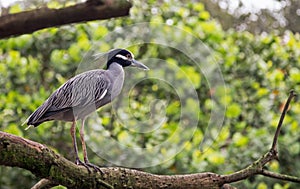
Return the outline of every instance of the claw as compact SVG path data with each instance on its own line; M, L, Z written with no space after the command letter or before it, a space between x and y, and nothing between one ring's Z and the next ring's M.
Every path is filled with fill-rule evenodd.
M99 173L103 174L102 170L97 166L88 162L85 162L85 164L89 167L93 168L95 171L96 172L101 172Z
M95 165L90 163L87 161L88 162L83 162L79 159L76 159L75 162L76 165L81 165L87 168L88 172L91 173L90 167L91 169L92 167L95 171L96 172L100 172L102 175L103 173L99 167Z
M91 173L91 171L88 165L85 165L87 164L78 159L76 159L75 162L76 165L80 165L85 167L86 169L87 167L88 172Z

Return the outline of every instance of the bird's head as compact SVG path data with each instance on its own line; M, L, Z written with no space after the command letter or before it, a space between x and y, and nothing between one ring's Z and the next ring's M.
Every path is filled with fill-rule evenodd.
M125 49L114 49L108 52L108 56L107 69L113 63L117 63L121 65L123 67L131 66L133 67L137 67L145 70L149 70L149 68L140 62L135 60L134 57L134 55L129 51Z

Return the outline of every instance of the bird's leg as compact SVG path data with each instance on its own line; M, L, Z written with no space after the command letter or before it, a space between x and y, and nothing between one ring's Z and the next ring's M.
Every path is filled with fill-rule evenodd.
M84 160L85 163L89 162L88 160L86 146L84 138L84 125L85 119L82 119L80 131L80 137L82 145L83 150Z
M83 118L81 124L80 133L80 137L82 145L84 158L84 163L88 166L94 168L94 169L97 173L98 170L100 173L103 173L99 167L90 163L88 159L87 153L86 146L84 138L84 130L85 118Z
M73 120L72 125L70 129L71 134L72 138L73 144L74 149L76 158L75 160L75 164L77 165L81 165L85 166L88 170L89 174L91 172L88 166L83 162L79 159L77 144L76 139L76 122L74 118L74 122Z
M78 151L76 139L76 123L75 119L72 123L72 125L70 129L71 134L72 138L73 145L75 153L76 159L75 158L75 163L78 164L77 162L81 160L79 160Z

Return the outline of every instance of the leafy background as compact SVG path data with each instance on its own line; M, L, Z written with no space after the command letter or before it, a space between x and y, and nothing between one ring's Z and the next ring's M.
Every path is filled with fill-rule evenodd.
M173 147L161 149L158 153L159 158L167 160L156 166L145 168L145 171L161 174L179 174L201 172L215 172L221 174L228 174L245 167L266 152L270 147L277 122L289 90L294 88L299 94L300 72L300 35L286 30L283 36L273 32L256 35L246 31L224 30L217 20L212 19L202 3L185 3L175 0L158 2L150 1L135 1L129 17L113 19L105 21L97 21L41 30L29 35L0 40L0 130L45 144L72 161L74 156L69 131L70 124L55 121L45 123L36 129L25 131L21 125L32 112L57 88L74 75L83 57L90 49L95 41L101 41L110 31L133 24L142 22L163 23L178 27L193 34L203 41L211 50L210 59L218 62L226 84L226 91L213 87L209 88L204 77L199 70L187 61L187 57L173 49L166 49L157 45L145 44L129 49L135 54L137 59L158 58L177 65L188 74L193 83L199 97L200 106L199 121L191 139L185 142L185 148L170 160L169 155L176 146L176 140ZM90 137L91 141L108 136L128 146L150 148L167 139L178 128L179 112L182 105L174 90L170 89L168 93L165 92L166 86L155 80L147 80L138 84L131 94L131 107L122 111L134 112L136 120L148 120L150 112L148 106L155 99L169 99L165 102L152 105L158 111L164 106L167 119L157 132L142 134L130 132L128 128L121 127L112 111L112 106L107 106L98 112L103 129L96 138ZM294 101L286 117L281 135L279 139L280 162L272 162L268 168L273 171L300 176L300 130L299 126L300 104ZM28 188L34 185L39 179L27 171L18 168L0 167L0 188ZM226 106L225 118L222 129L208 150L202 151L199 147L209 120L212 104L216 106ZM298 188L299 185L258 176L233 184L239 188L256 188L260 189L271 188ZM127 39L106 42L102 41L98 51L103 52L116 47ZM102 165L113 166L111 163L99 158L92 150L88 149L90 161ZM21 11L22 7L18 4L10 8L11 13ZM192 43L175 35L171 36L175 41ZM210 98L213 93L221 100L217 104ZM60 2L50 1L48 7L58 7ZM112 150L121 161L123 157L120 151ZM98 145L105 149L108 145L104 141ZM137 161L134 156L125 156L133 162ZM199 103L190 100L190 108ZM157 162L156 158L150 157L148 161ZM160 31L168 36L168 31ZM92 120L86 124L95 124ZM181 74L174 75L180 79Z

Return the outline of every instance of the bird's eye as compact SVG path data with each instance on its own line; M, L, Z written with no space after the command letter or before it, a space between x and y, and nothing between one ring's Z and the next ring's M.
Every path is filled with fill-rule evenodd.
M132 59L132 58L131 54L127 54L126 56L128 59Z

